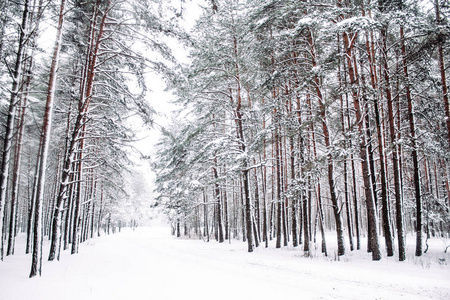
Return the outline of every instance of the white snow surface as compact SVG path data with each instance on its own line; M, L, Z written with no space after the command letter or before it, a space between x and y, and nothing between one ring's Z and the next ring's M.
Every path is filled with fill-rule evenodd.
M124 229L119 233L90 240L80 245L80 254L70 255L68 251L63 252L60 261L48 262L44 259L42 277L29 279L31 256L24 254L24 236L20 235L17 242L16 254L5 258L4 262L0 262L0 300L108 299L261 299L450 299L450 257L442 252L442 240L434 240L436 251L419 258L410 253L414 247L410 246L407 261L399 263L397 258L385 258L377 262L370 261L370 255L363 250L351 252L337 261L334 254L326 258L316 249L312 258L304 258L301 248L286 247L281 249L259 247L252 253L246 253L246 243L235 241L220 244L215 241L206 243L201 240L177 239L170 235L169 227L142 227L135 230ZM48 253L48 242L45 243L44 254ZM330 252L334 251L330 240Z

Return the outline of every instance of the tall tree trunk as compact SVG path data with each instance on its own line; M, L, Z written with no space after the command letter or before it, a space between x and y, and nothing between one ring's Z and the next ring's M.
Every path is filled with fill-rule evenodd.
M410 88L408 71L406 59L406 48L404 38L404 31L402 26L400 30L401 47L402 57L403 70L405 78L406 84L405 89L406 93L406 97L408 104L408 113L410 132L411 137L410 138L412 150L413 167L414 181L414 186L416 205L416 245L415 256L422 256L422 204L420 182L419 167L416 141L415 120L414 122L413 106Z
M446 118L447 132L448 143L450 148L450 113L449 96L446 75L446 71L442 38L440 38L438 44L438 57L440 73L441 80L442 94L443 99ZM434 0L435 11L436 17L436 21L438 25L442 25L443 23L441 16L439 0Z
M326 243L324 217L322 201L322 197L320 179L317 179L317 203L319 212L321 235L322 239L321 248L321 252L327 256L327 248ZM317 160L317 152L315 132L315 126L314 122L310 122L310 130L312 139L312 152L310 148L311 145L308 141L308 148L309 153L313 153L314 160ZM308 94L307 96L307 100L310 112L311 121L313 117L312 114L312 105Z
M351 212L349 196L348 179L348 164L347 157L345 157L344 160L344 188L345 204L347 215L347 222L349 239L350 247L350 251L354 250L353 236L352 231L352 223ZM342 121L341 119L342 127L343 131L345 132L344 113L342 113ZM341 108L343 111L343 99L341 96ZM347 145L345 145L343 149L347 150Z
M265 165L266 161L266 140L264 137L263 142L263 158L261 168L262 187L263 197L262 201L263 211L262 210L263 217L262 215L263 221L262 225L263 235L263 241L265 242L265 246L267 249L268 245L268 239L269 241L268 234L267 213L267 205L266 201L267 193L267 170ZM265 130L266 126L265 120L263 117L263 130ZM262 102L264 107L265 102L265 98L263 97Z
M254 192L255 202L254 201L255 211L254 215L255 217L256 228L255 243L256 247L258 247L260 242L261 232L260 211L260 197L258 179L257 173L257 169L255 168L253 172L254 172L254 177L253 175L255 188ZM253 160L254 165L256 165L256 159Z
M203 193L204 214L204 229L203 236L206 236L207 240L208 243L210 238L209 233L209 228L208 223L209 225L208 216L207 201L206 190L204 190Z
M284 138L283 139L280 137L279 155L280 159L280 171L281 191L280 195L282 212L281 214L282 220L281 219L282 224L283 238L283 246L288 246L289 237L288 236L288 229L287 218L288 212L287 214L288 205L287 201L288 201L287 197L285 195L286 186L285 179L287 177L285 174L285 165L286 167L285 161L285 157L286 151L283 151L284 145L287 143L283 142ZM280 127L280 131L281 133L281 129Z
M223 197L223 204L224 218L225 226L224 230L225 234L225 240L229 240L230 239L229 232L229 225L228 206L228 201L226 188L225 187L222 189ZM226 184L225 185L226 187Z
M389 215L389 206L387 188L387 180L385 163L385 159L384 142L379 107L378 102L378 98L376 95L373 99L375 121L377 132L378 146L380 169L380 179L381 193L383 229L385 233L385 238L387 249L388 256L393 256L392 235L390 228ZM373 39L371 44L369 44L369 38L366 33L366 51L368 55L369 64L371 84L373 89L376 90L378 86L375 63L374 62L374 58Z
M361 163L363 174L368 222L370 224L369 229L370 227L369 237L371 241L372 255L372 260L380 260L382 255L380 254L377 230L377 218L375 209L375 205L372 193L371 181L369 169L367 154L363 115L358 94L356 87L357 79L355 71L352 64L353 52L353 44L357 37L355 33L351 34L345 32L343 34L343 38L346 55L348 71L352 93L353 100L356 117L356 122L358 126L360 137L359 152L360 150Z
M22 141L24 126L24 121L26 109L27 101L27 97L25 92L22 98L21 109L19 112L19 116L17 128L17 134L15 143L14 160L13 173L12 192L11 199L10 220L7 251L7 256L14 254L14 249L16 230L16 216L18 209L19 203L19 186L20 174ZM25 84L25 88L29 85Z
M0 243L0 258L2 261L4 256L3 239L4 211L7 195L7 188L9 173L11 151L12 149L12 144L17 104L19 100L20 82L21 84L23 61L26 47L28 31L29 7L29 0L25 0L22 16L22 21L20 27L20 32L17 51L15 59L15 64L13 72L12 83L9 105L5 131L3 144L0 180L0 236L2 237Z
M325 229L324 218L322 201L321 188L320 182L318 182L317 187L317 194L318 206L320 222L321 238L322 236L321 247L321 252L324 253L325 256L328 256L327 251L326 238L325 233Z
M387 40L386 31L383 27L381 31L383 58L383 70L385 82L384 81L388 108L388 117L390 136L390 140L392 147L392 157L394 177L394 188L396 203L396 212L397 234L399 246L399 260L401 261L405 260L405 247L403 223L403 207L401 196L399 162L398 158L399 158L398 148L396 144L396 137L394 121L393 103L390 86L390 80L388 71L387 54Z
M34 21L34 29L29 38L29 45L28 49L31 48L31 53L27 54L24 50L24 56L26 56L24 63L25 74L24 76L24 86L22 89L22 101L18 124L18 130L16 140L16 147L14 156L13 186L12 184L12 199L11 220L14 213L14 207L18 199L19 185L19 175L22 157L22 141L25 121L26 111L28 104L28 95L33 74L34 64L34 57L36 45L37 34L40 20L42 16L42 0L39 1L36 13L33 8L28 21L31 25ZM15 231L15 227L12 222L10 225L10 232L8 244L8 253L12 254L13 252ZM27 231L27 244L26 253L30 253L31 229ZM29 221L33 218L34 214L32 209L29 215ZM34 208L34 200L32 200L30 208ZM0 54L1 52L1 45L0 47ZM12 232L14 235L10 236Z
M282 208L281 189L281 172L280 159L281 161L280 152L280 145L278 133L278 125L276 125L275 132L275 155L274 160L275 158L276 172L276 201L277 205L276 232L276 248L281 248L282 222L282 212L283 206ZM274 114L276 117L276 110Z
M32 192L31 191L31 196L29 201L30 205L28 213L27 238L26 249L25 253L27 254L33 249L31 249L33 242L34 229L35 221L34 219L35 215L35 208L37 188L40 165L40 161L39 159L42 148L43 140L41 135L38 149L37 158L35 169Z
M242 236L243 242L247 242L246 228L246 224L245 220L246 220L245 208L245 204L243 186L243 179L241 175L240 182L240 191L239 195L240 203L240 213Z
M59 57L62 40L62 33L64 18L65 0L61 0L55 46L53 54L48 87L44 118L41 132L42 138L42 150L38 159L40 164L37 188L35 225L34 240L33 255L30 278L36 276L38 272L41 276L42 256L42 234L41 229L42 207L44 192L44 186L47 164L47 157L50 141L50 137L53 109L53 104L56 86L56 80L59 61Z
M334 164L332 155L330 150L331 150L330 136L327 121L327 115L325 103L320 86L320 81L318 76L314 74L314 84L316 92L318 98L319 110L320 115L323 134L324 135L325 145L327 152L327 159L328 181L330 192L330 198L332 205L335 220L337 236L338 250L338 255L340 256L345 254L344 231L342 221L341 212L338 199L336 193L335 181L334 176ZM311 49L312 68L316 67L315 50L313 46L313 41L312 37L311 32L308 32L308 42Z
M298 192L294 192L293 198L291 202L291 209L292 231L292 235L293 247L297 247L298 246L297 217L297 206L298 200L297 201L298 193ZM291 132L291 135L289 139L290 145L290 162L291 180L294 184L295 180L295 161L294 144L294 140Z
M351 152L350 156L350 160L352 181L353 207L354 205L354 219L356 239L356 249L360 251L361 245L359 216L358 199L357 188L356 175L355 162L353 154ZM345 101L346 108L347 112L349 112L349 103L348 94L346 94ZM351 113L347 113L347 126L350 126L350 114ZM350 140L349 143L349 147L352 148L352 140Z
M68 245L70 240L72 219L73 215L73 202L74 196L73 185L71 185L69 189L69 194L66 205L65 210L66 211L64 223L64 241L63 250L67 250L68 249ZM72 182L74 177L74 175L73 177L73 173L70 177Z
M86 117L93 94L93 89L98 57L100 46L102 42L102 38L106 24L108 7L105 10L97 29L96 20L100 13L98 2L94 8L93 19L91 26L90 39L90 43L86 59L85 70L80 89L81 93L78 105L78 111L70 142L61 177L58 195L56 202L52 225L52 233L50 251L48 261L54 260L60 239L61 229L61 221L63 205L67 196L67 191L68 181L74 156L74 151L79 139L81 144L80 148L82 152L84 142L82 137L87 121ZM72 244L72 253L78 252L74 248ZM80 199L81 195L77 195L77 201ZM77 223L75 218L75 225Z
M213 167L213 173L215 184L214 182L215 203L216 210L217 214L217 216L216 220L218 229L218 239L219 243L223 243L224 241L223 229L222 222L222 211L221 206L220 187L218 181L217 163L217 159L215 157L215 167Z
M98 218L97 223L97 236L100 237L100 231L102 222L103 214L103 210L104 194L103 181L101 182L100 193L100 205Z
M379 143L378 147L380 159L381 186L382 216L382 225L385 239L385 243L387 252L387 256L390 257L394 255L394 250L392 234L389 219L389 209L387 195L386 182L386 178L384 166L384 153L382 152L384 148L382 144ZM366 128L370 127L369 116L369 111L368 104L366 101L366 112L365 116L366 124ZM374 172L372 178L373 182L374 192L374 196L376 199L376 183L374 167L373 165L370 172ZM379 113L377 105L377 99L373 99L375 113L376 117L374 118L379 121ZM381 136L381 129L377 125L378 129L377 134L379 142L382 141ZM364 76L362 76L363 85L365 86ZM369 130L367 129L369 138L371 134ZM371 152L371 146L367 151ZM371 160L373 164L373 154ZM365 88L363 87L363 91Z
M304 193L301 198L303 205L303 226L304 240L303 247L304 255L308 257L309 257L310 253L310 227L308 215L308 201L306 193Z
M234 49L235 67L236 74L237 94L237 101L235 110L237 133L242 153L246 153L246 148L243 125L243 117L241 109L242 107L241 88L240 77L240 73L238 61L238 44L237 37L233 36ZM243 185L245 204L244 208L245 208L246 233L248 248L248 252L253 252L253 242L252 227L251 208L251 204L249 183L249 179L248 158L244 158L242 165L242 173Z
M351 211L350 207L348 181L348 154L344 158L343 166L344 178L344 192L345 204L347 215L347 222L349 239L350 247L350 251L354 250L353 236L352 229ZM340 101L341 115L341 125L343 134L345 138L343 142L343 147L345 152L347 152L348 146L347 138L348 139L346 127L345 122L345 114L349 114L348 109L345 113L344 106L344 101L342 93L339 97ZM341 74L341 67L342 63L339 58L338 70L338 74L337 72L339 84L340 89L343 89L343 82ZM338 50L341 57L340 36L338 34Z
M74 207L74 218L72 232L72 241L71 254L75 254L79 252L78 251L80 241L80 237L82 221L82 192L83 170L83 159L84 141L83 137L84 137L85 128L83 128L80 138L80 142L78 147L77 166L77 189ZM111 212L109 216L108 233L109 233L111 218Z

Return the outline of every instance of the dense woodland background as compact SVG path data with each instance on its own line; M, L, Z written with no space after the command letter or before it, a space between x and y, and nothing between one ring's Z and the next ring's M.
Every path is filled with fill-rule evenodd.
M149 207L141 174L133 169L133 142L136 138L131 126L137 115L149 129L153 123L154 112L147 95L146 73L159 73L175 95L180 108L172 123L162 128L162 137L152 164L156 172L157 208L162 208L171 221L174 234L222 241L233 238L246 240L249 251L274 239L277 247L302 245L305 256L321 231L322 253L327 254L325 232L336 231L339 256L361 247L361 237L366 235L373 260L380 260L383 254L405 260L405 236L414 231L417 257L426 251L428 237L448 237L450 221L449 153L450 143L450 116L447 80L449 53L449 1L312 1L218 0L204 1L196 25L188 32L181 24L191 17L186 7L194 1L44 0L2 1L0 5L0 61L2 139L1 148L0 207L1 257L14 254L15 237L20 232L26 232L28 239L26 250L34 255L30 278L41 272L43 237L52 240L48 260L59 259L60 250L70 249L76 254L80 243L105 231L136 223ZM178 62L169 45L179 44L175 51L190 51L189 62Z
M262 243L267 246L269 240L276 239L276 247L302 244L306 256L318 232L322 232L322 251L327 254L324 231L336 231L339 256L361 247L361 236L369 236L368 249L378 261L384 252L389 256L397 255L400 261L405 260L405 234L415 232L417 257L427 250L426 239L431 236L449 236L449 187L448 166L450 139L450 125L447 82L449 47L449 1L211 1L198 21L192 37L191 63L176 84L179 100L186 107L165 134L157 161L159 197L173 223L177 235L212 236L220 242L230 238L247 240L249 252ZM386 249L380 249L380 238L385 240ZM351 249L345 248L346 238Z

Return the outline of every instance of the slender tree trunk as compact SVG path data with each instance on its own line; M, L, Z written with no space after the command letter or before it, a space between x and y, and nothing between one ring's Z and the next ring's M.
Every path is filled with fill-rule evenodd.
M292 231L292 235L293 247L297 247L298 246L297 217L297 211L298 199L297 201L298 193L294 192L293 198L291 202L291 209ZM290 143L290 161L291 181L295 183L295 161L294 144L294 140L291 132L291 135L289 139Z
M304 193L301 198L303 205L303 224L304 230L303 228L304 236L303 250L305 256L309 257L310 253L310 231L309 229L310 227L308 215L308 201L307 197Z
M325 231L324 218L322 201L321 190L321 186L319 182L317 185L317 195L319 214L320 222L321 238L322 236L321 247L321 252L324 253L325 256L329 256L327 254L327 249Z
M56 81L62 37L62 33L64 18L65 0L61 0L55 47L53 55L50 73L45 110L44 119L41 133L43 142L42 147L42 151L38 160L40 164L37 188L35 226L33 256L30 278L36 276L38 272L41 276L42 256L42 242L41 221L42 207L44 192L44 186L47 164L47 157L50 141L50 137L53 109L53 104L56 85Z
M13 180L12 191L11 220L13 220L14 212L16 211L15 207L18 206L18 202L19 188L20 170L22 158L22 142L25 125L25 119L28 103L28 94L30 87L32 75L34 67L34 51L36 44L36 33L33 33L30 37L30 46L32 50L30 55L27 55L26 62L24 62L25 73L24 80L23 95L21 96L22 100L18 123L18 130L16 140L16 145L14 157L14 163ZM10 233L8 243L8 249L7 254L14 254L15 230L15 225L10 222ZM40 0L39 3L35 23L35 31L37 31L41 15L42 15L42 0ZM26 253L29 253L31 242L31 226L27 230L27 244ZM32 219L34 215L32 210L30 212L28 220ZM33 14L30 15L30 23L33 22ZM30 208L34 208L34 200L32 200ZM31 225L30 220L28 223Z
M245 219L246 218L245 211L245 207L243 185L243 179L241 175L240 182L240 191L239 195L240 203L240 213L242 236L243 242L247 242L246 228L246 224Z
M350 251L354 250L353 236L352 232L352 228L351 211L349 201L348 175L348 157L347 154L344 158L343 166L344 178L344 192L345 204L347 215L347 222L349 239L350 247ZM343 134L345 138L343 142L343 149L347 152L348 147L347 136L347 132L345 122L345 114L349 114L349 112L344 110L344 101L342 93L339 98L340 99L341 113L341 125ZM338 70L338 76L339 86L342 90L343 86L341 72L341 66L342 62L339 59ZM338 50L341 55L340 37L338 34Z
M16 230L16 217L18 209L19 203L19 187L20 173L21 159L22 139L24 127L24 121L27 102L26 93L22 97L21 109L19 112L19 121L18 119L16 142L14 154L13 179L11 201L10 220L7 251L7 256L14 254L14 249Z
M99 8L97 5L94 9L93 20L91 25L90 40L90 50L87 55L85 70L80 89L81 93L78 106L78 113L71 137L70 144L61 177L61 182L55 208L52 226L52 231L51 244L49 256L49 262L55 258L56 250L58 246L59 237L61 233L61 218L64 202L67 196L67 187L73 159L75 147L81 134L80 148L82 152L83 146L83 136L85 129L87 120L85 116L88 110L92 97L97 59L104 31L106 25L108 6L105 10L97 29L96 20L99 14ZM72 254L77 252L77 248L74 253L75 236L72 246ZM82 195L77 195L78 202ZM76 218L74 224L77 225Z
M213 169L213 173L215 182L214 185L215 201L215 205L217 213L217 217L216 219L218 226L218 239L219 243L223 243L224 241L223 229L222 222L222 213L221 204L220 189L218 181L217 163L217 159L215 157L215 166Z
M225 240L229 240L230 239L229 232L229 225L228 206L228 201L226 188L225 187L222 189L223 197L223 209L224 213L225 229L224 228L225 234ZM226 187L226 182L225 185Z
M340 256L345 254L344 231L342 222L341 211L339 206L338 199L336 194L334 176L334 165L332 155L330 149L331 148L330 137L327 121L327 116L325 104L321 89L320 88L320 80L316 74L314 77L314 83L319 105L319 112L321 117L322 129L324 137L325 142L325 146L328 153L327 158L328 181L330 192L330 198L332 205L335 220L337 236L338 248L338 255ZM313 41L312 36L310 31L308 34L308 41L311 49L312 67L316 67L315 50L313 46Z
M71 185L69 191L69 196L67 200L67 204L65 210L66 211L64 223L64 241L63 250L67 250L70 238L70 233L72 216L73 200L73 185ZM73 182L73 174L69 177L72 179Z
M374 200L372 194L371 182L367 154L365 134L363 121L364 121L359 98L358 93L355 86L356 82L356 76L355 71L352 65L352 61L353 53L352 54L353 43L356 39L356 34L350 34L345 31L343 38L347 61L348 73L350 80L350 84L352 88L352 94L357 123L360 135L360 142L359 147L364 183L368 220L370 230L369 237L371 241L372 255L373 260L381 260L381 254L379 248L377 229L377 220Z
M288 238L287 218L287 214L288 216L287 209L288 209L287 198L284 193L286 189L285 187L286 185L284 179L286 178L285 173L285 155L286 151L283 151L283 147L286 143L283 143L283 139L280 137L279 155L280 159L280 171L281 191L280 195L281 203L281 207L282 211L281 211L283 238L283 246L285 247L289 246L288 245L289 236ZM281 128L280 131L281 133Z
M389 209L387 196L386 181L386 176L384 166L384 153L382 152L384 148L382 144L379 143L378 147L380 158L381 187L382 215L382 225L384 234L387 253L387 256L390 257L394 255L394 250L392 234L389 219ZM377 98L373 100L373 104L374 102L375 118L378 125L379 122L379 114L377 102ZM374 190L374 196L376 199L376 186L374 166L372 166L371 171L373 174L372 178L373 182ZM366 128L369 128L370 125L368 112L369 110L367 101L366 104ZM381 129L377 125L378 129L377 134L379 142L382 141L381 136ZM364 76L362 76L363 86L363 91L365 84ZM371 134L367 129L369 138ZM371 147L368 149L370 154ZM373 163L373 154L371 159Z
M263 208L263 213L262 211L263 217L263 224L262 222L263 230L263 241L265 242L265 246L267 249L268 245L268 239L269 241L268 235L267 214L267 205L266 201L267 193L267 170L265 165L266 161L266 141L264 137L263 142L263 163L261 166L262 189L263 195L263 204L262 202ZM264 131L266 126L265 119L263 119L263 120L263 129ZM263 97L262 101L264 107L265 101L265 100Z
M10 160L14 128L17 106L19 100L20 82L21 84L23 61L26 47L28 31L29 7L29 0L25 0L22 16L22 20L20 28L20 32L17 51L15 61L15 66L13 71L12 84L9 105L5 131L3 144L0 180L0 236L2 237L0 243L0 259L3 260L4 254L3 246L4 218L5 213L4 212L7 195L7 187L9 174Z
M238 44L236 36L233 37L234 47L234 57L236 60L235 67L236 73L237 95L237 104L235 110L237 130L237 133L242 153L246 153L246 148L243 125L243 117L241 109L242 105L241 90L239 65L237 61L238 59ZM248 252L253 252L253 242L252 229L251 206L250 191L249 184L249 180L248 159L244 158L242 166L243 187L244 193L245 205L245 209L246 233L248 248Z
M82 218L82 192L83 170L83 157L84 141L83 137L84 137L85 128L83 128L79 145L78 149L77 166L77 172L78 176L77 181L77 190L74 207L74 218L72 232L72 241L71 254L75 254L78 253L78 249L80 241L81 226ZM110 224L108 225L108 233L109 235ZM111 218L111 212L109 218L109 223Z
M352 182L353 206L354 206L354 219L356 239L356 249L360 251L361 244L359 220L358 195L357 192L356 171L355 168L355 162L353 154L351 152L350 157L351 170ZM345 97L345 103L347 112L349 112L349 105L348 94L346 94ZM350 126L350 113L347 113L347 126ZM350 140L349 143L349 147L352 148L352 140Z
M96 207L95 206L95 200L94 202L96 191L96 181L95 179L94 188L94 195L92 199L92 207L90 223L89 234L89 238L91 238L91 240L94 236L95 212Z
M450 148L450 113L449 96L446 75L446 71L444 53L443 45L441 39L439 39L438 46L438 57L440 73L441 80L442 94L444 104L444 108L446 117L447 133L448 143ZM434 3L435 8L436 20L438 25L442 25L443 21L441 17L440 7L439 0L435 0Z
M345 204L347 215L347 221L348 231L350 246L350 251L354 251L354 245L353 241L351 213L349 197L348 178L348 165L347 158L344 158L344 171L343 169L344 175L344 188ZM343 130L345 131L343 115L342 117L342 122ZM345 149L347 148L345 145Z
M390 140L392 147L392 155L394 178L394 187L396 203L396 214L397 232L399 247L399 260L401 261L405 260L405 247L403 223L403 206L401 196L400 178L399 167L399 163L398 156L399 158L398 148L396 144L396 135L395 131L394 120L393 103L391 94L389 72L388 74L387 53L387 42L386 31L384 28L380 31L381 33L383 49L383 70L385 82L385 89L387 101L389 118L388 116L390 135Z
M382 212L383 229L385 233L385 237L388 255L389 256L393 256L392 235L390 228L389 215L389 205L387 189L387 180L385 162L385 158L384 143L380 113L378 102L378 98L376 95L373 100L375 120L377 131L378 146L380 169L380 182L381 190ZM373 89L376 90L377 88L377 79L373 53L374 52L373 45L373 40L372 43L372 48L371 48L367 34L366 35L366 50L368 55L370 71L371 84Z
M254 201L255 209L255 214L254 212L255 218L256 228L255 243L256 247L258 247L260 242L261 233L260 212L260 197L258 179L257 173L257 169L256 169L252 172L254 172L254 182L255 186L254 195L255 203ZM253 160L254 164L255 166L256 164L256 159Z
M317 201L319 213L320 220L321 238L322 236L321 248L321 252L325 254L326 257L327 255L327 250L325 232L325 224L322 201L322 196L320 180L319 178L317 181ZM311 126L310 124L311 129L313 153L314 160L317 160L317 151L315 133L315 127L314 122L311 122ZM310 111L311 111L311 102L308 96L308 103ZM312 145L308 143L308 148ZM311 150L308 151L311 153Z
M279 155L280 150L278 132L278 126L276 126L275 131L275 150L276 172L276 191L277 195L276 197L277 209L276 238L276 248L281 248L281 238L282 232L281 234L282 226L282 211L281 186L281 180L280 153ZM276 116L276 111L275 114Z
M209 223L208 219L208 215L207 202L206 190L204 190L203 193L204 212L204 229L203 236L206 236L207 240L208 243L210 238L209 235L209 228L208 223Z
M35 218L35 208L38 179L39 172L40 166L40 162L39 158L41 155L43 140L41 135L40 139L40 143L39 143L37 159L35 169L35 173L32 192L31 195L29 212L28 216L27 235L26 252L24 253L28 254L32 249L31 249L33 242L34 229L35 223L34 216Z
M413 167L414 179L414 187L416 203L416 245L415 256L422 256L422 204L420 182L419 167L416 141L415 120L414 122L413 106L409 82L409 78L407 65L406 58L406 48L404 40L404 34L403 27L401 27L400 30L401 47L402 57L403 70L405 78L406 84L405 89L406 93L406 97L408 104L408 113L410 132L411 137L410 138L412 150Z
M97 236L100 237L100 230L102 222L103 214L103 208L104 196L103 181L101 182L100 193L100 204L98 220L97 225Z

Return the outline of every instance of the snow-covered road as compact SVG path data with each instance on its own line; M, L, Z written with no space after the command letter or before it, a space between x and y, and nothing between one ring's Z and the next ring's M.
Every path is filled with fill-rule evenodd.
M44 262L42 278L28 279L30 257L19 254L14 257L8 257L0 265L0 299L52 300L57 299L184 299L377 299L450 299L450 267L446 265L430 264L425 261L421 263L400 263L392 259L375 262L350 255L339 262L332 259L315 258L311 259L303 258L300 249L285 248L281 250L258 248L254 253L248 254L244 243L235 241L231 244L206 243L196 240L177 240L170 236L167 228L139 228L135 231L125 230L119 234L99 238L89 241L81 247L79 255L72 256L64 252L60 262Z

